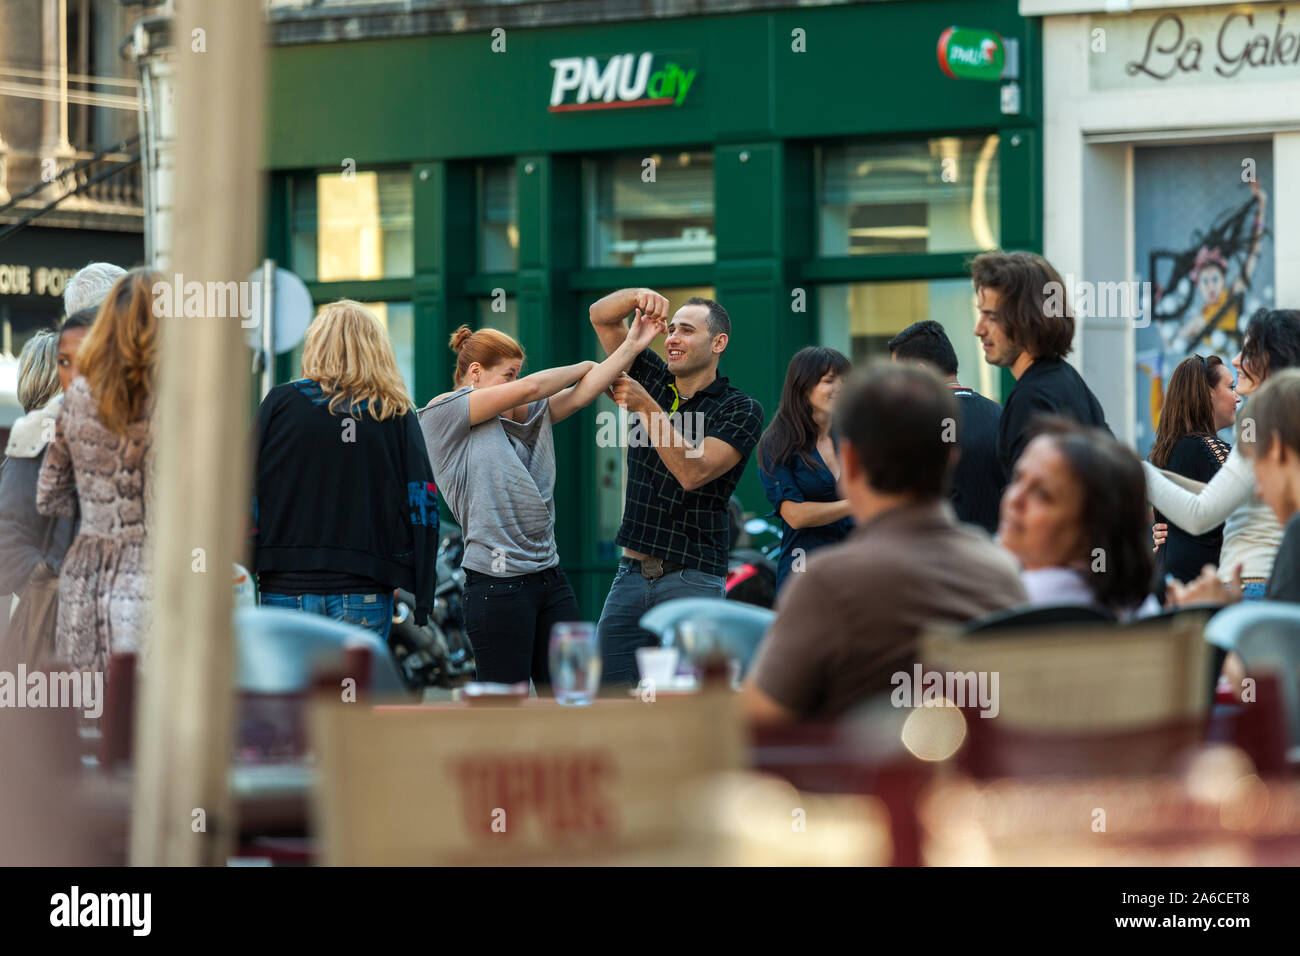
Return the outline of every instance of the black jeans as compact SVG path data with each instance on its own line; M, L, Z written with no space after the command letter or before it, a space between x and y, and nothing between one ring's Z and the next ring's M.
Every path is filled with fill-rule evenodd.
M467 634L475 653L478 681L512 683L532 680L538 688L549 685L549 641L552 624L581 620L575 596L562 569L555 567L544 571L512 577L498 577L467 569L464 602Z

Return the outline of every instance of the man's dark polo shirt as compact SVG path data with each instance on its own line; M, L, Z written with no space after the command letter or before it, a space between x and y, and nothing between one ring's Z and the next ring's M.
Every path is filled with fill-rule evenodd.
M628 444L628 478L625 511L615 544L713 575L726 576L729 551L729 502L762 431L764 414L761 404L730 384L722 375L676 407L683 423L696 412L703 416L703 432L674 420L683 436L695 443L712 436L735 448L741 455L740 461L724 474L694 491L685 490L664 463L657 450L646 442ZM629 376L640 383L665 412L670 412L677 397L673 389L675 380L662 358L648 348L640 353L629 370Z

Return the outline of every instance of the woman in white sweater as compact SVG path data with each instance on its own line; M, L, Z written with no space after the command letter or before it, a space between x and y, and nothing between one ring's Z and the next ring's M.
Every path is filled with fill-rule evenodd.
M1236 446L1212 481L1202 484L1144 463L1149 501L1172 523L1194 536L1224 523L1224 536L1217 577L1229 599L1263 599L1283 530L1269 507L1256 495L1253 465ZM1243 398L1249 396L1273 373L1287 367L1300 366L1300 311L1259 309L1250 319L1241 350L1232 362L1238 373L1236 392ZM1170 592L1175 604L1216 597L1203 587L1193 593L1177 585ZM1239 443L1254 440L1252 422L1239 421Z

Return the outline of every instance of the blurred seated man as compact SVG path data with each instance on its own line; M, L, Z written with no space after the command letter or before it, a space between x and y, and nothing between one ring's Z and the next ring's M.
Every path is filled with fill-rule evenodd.
M952 438L959 415L958 401L937 375L920 366L881 364L844 387L834 410L834 426L840 437L841 485L858 525L845 542L822 549L809 559L804 572L792 574L779 600L778 615L759 650L745 688L745 709L752 722L771 723L800 719L833 720L874 694L891 691L891 675L912 669L916 638L930 622L962 622L1026 602L1026 593L1013 560L980 530L958 523L946 496L951 462L957 450Z

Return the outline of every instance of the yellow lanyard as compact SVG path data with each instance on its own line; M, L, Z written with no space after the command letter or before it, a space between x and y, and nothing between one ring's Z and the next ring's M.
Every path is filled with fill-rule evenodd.
M676 387L675 384L670 383L669 387L672 391L674 395L674 399L669 414L677 412L680 401L680 396Z

